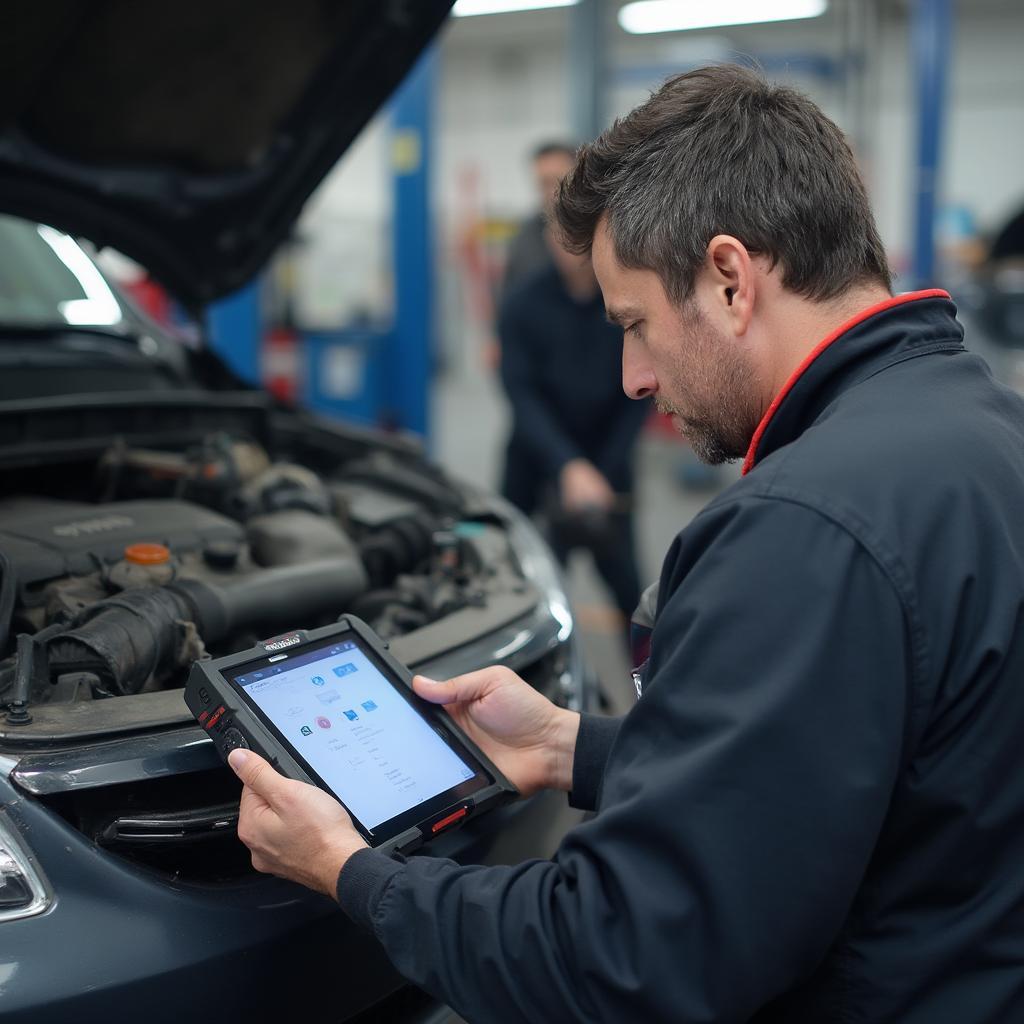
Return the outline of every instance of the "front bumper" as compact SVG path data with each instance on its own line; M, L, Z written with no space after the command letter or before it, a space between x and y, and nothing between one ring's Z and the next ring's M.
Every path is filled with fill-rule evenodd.
M386 997L402 984L374 940L351 924L330 900L283 881L260 875L228 886L187 884L146 870L100 848L36 800L20 794L6 778L0 782L5 818L30 843L34 856L45 869L54 895L48 910L33 917L0 923L0 1002L4 1021L49 1024L125 1021L240 1020L301 1019L310 1023L347 1020ZM548 854L579 816L568 808L564 795L548 793L505 808L435 842L425 853L455 857L466 862L506 862Z

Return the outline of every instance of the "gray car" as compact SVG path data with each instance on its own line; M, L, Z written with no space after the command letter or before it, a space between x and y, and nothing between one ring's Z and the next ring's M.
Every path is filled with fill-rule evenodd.
M84 239L116 247L142 263L194 312L251 278L284 237L308 195L422 50L446 13L448 2L289 3L208 1L200 5L32 4L5 18L0 154L0 369L0 794L0 1015L4 1021L50 1022L203 1020L426 1021L438 1008L395 976L372 937L358 931L324 898L254 871L235 833L240 789L184 706L181 688L192 660L248 647L255 639L357 613L389 639L396 657L442 678L493 663L508 664L554 700L579 708L587 701L573 620L551 555L530 524L498 498L446 476L410 440L324 421L240 383L203 345L186 346L135 311L98 268ZM495 812L429 844L421 855L498 862L548 855L575 818L562 796L542 795Z

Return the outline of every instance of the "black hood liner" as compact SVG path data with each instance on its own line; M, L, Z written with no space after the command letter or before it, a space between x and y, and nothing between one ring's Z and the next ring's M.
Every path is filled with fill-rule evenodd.
M41 0L5 6L0 16L0 209L115 247L143 264L181 299L194 307L234 290L250 279L287 235L305 200L411 67L444 18L453 0L177 0L173 4L134 0Z

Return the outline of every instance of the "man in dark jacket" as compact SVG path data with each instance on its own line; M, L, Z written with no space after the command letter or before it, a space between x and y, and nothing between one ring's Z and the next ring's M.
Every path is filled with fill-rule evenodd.
M526 280L541 271L553 267L552 245L548 230L553 214L554 201L561 181L572 169L575 157L575 147L563 142L551 141L537 145L532 154L532 171L538 202L538 210L523 221L509 248L508 258L501 284L501 298L505 297Z
M651 403L631 401L618 380L623 348L621 332L605 318L605 309L589 255L572 254L551 240L552 265L526 279L505 298L499 321L501 348L501 378L512 409L512 430L507 444L502 493L526 514L545 513L553 548L563 563L571 547L588 548L626 624L640 599L640 585L635 550L633 506L633 468L635 445Z
M396 863L363 848L339 806L319 791L282 779L252 756L234 765L246 783L240 827L258 866L335 893L345 911L374 932L401 972L476 1021L741 1021L829 1024L990 1024L1024 1020L1024 684L1024 402L994 382L983 362L965 351L949 296L934 290L891 298L885 259L850 152L839 132L809 100L739 69L719 67L681 75L584 151L560 197L559 219L571 243L590 245L608 309L625 329L624 385L635 396L653 394L708 461L745 456L745 475L680 532L665 561L642 697L622 721L583 718L555 709L504 668L416 689L449 706L525 792L555 785L598 813L567 836L551 861L482 869L424 857Z

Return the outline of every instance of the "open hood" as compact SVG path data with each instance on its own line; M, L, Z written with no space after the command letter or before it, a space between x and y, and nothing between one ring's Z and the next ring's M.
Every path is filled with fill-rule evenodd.
M49 224L131 255L188 304L199 305L234 290L251 278L289 231L305 200L411 67L444 18L453 0L178 0L174 3L139 3L135 0L39 0L11 6L2 17L4 54L0 66L0 210Z

